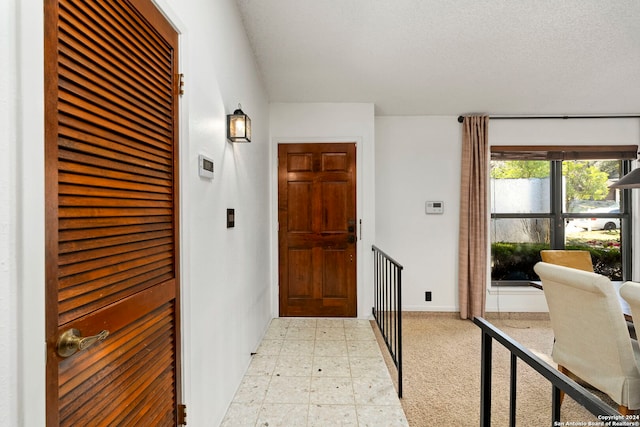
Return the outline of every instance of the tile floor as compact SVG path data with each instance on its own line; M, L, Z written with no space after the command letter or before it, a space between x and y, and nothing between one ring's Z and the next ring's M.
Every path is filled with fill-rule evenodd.
M369 321L354 319L277 318L272 321L262 342L253 358L222 423L221 427L320 427L334 426L375 427L408 427L407 421Z

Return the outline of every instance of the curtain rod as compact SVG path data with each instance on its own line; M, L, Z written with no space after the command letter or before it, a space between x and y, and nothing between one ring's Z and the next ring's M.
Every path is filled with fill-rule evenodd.
M640 115L611 115L589 116L571 116L565 115L563 116L488 116L492 120L502 120L519 119L523 120L534 119L564 119L562 120L571 119L609 119L632 118L640 118ZM464 116L458 116L458 122L461 123L463 122Z

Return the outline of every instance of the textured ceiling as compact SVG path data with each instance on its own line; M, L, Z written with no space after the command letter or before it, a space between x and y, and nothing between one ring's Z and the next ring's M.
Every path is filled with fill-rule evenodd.
M368 102L376 104L376 115L455 115L468 113L549 115L640 114L640 0L236 0L271 102Z

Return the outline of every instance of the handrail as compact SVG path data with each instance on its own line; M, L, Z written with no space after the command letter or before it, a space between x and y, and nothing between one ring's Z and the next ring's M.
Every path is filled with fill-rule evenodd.
M496 340L511 352L511 382L510 405L510 426L515 426L516 384L516 360L520 359L548 380L552 385L552 416L551 425L560 425L560 392L561 390L594 415L613 417L607 419L622 421L624 419L617 410L606 404L580 385L548 364L486 320L480 317L474 317L473 322L482 329L481 374L481 404L480 423L481 427L489 427L491 423L491 393L492 339Z
M404 268L402 265L387 254L376 246L372 244L372 250L380 254L401 270Z
M374 307L372 307L372 313L398 372L398 396L402 399L402 332L401 311L402 307L401 300L401 278L403 266L374 245L371 246L374 253Z

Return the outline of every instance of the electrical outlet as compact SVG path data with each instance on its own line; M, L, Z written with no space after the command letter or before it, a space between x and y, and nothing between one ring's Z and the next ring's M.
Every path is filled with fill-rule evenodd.
M430 291L426 291L425 294L425 301L432 301L432 292Z

